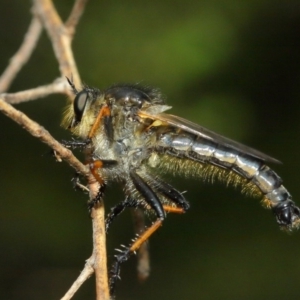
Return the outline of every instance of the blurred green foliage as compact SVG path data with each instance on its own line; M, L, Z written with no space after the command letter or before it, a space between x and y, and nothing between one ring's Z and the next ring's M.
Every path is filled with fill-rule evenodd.
M300 11L299 0L281 1L230 0L198 1L132 1L90 1L78 27L74 42L74 52L82 78L89 85L104 88L115 82L141 82L159 87L167 97L167 103L174 107L172 112L272 155L283 161L284 165L274 167L300 205L300 192L297 186L300 163L299 123L300 113ZM143 284L137 283L134 258L122 267L122 279L117 288L117 299L278 299L299 299L300 233L289 235L280 232L271 213L261 208L258 202L218 183L213 185L175 178L173 182L178 189L187 191L186 196L191 203L191 210L183 216L168 216L163 228L151 239L151 277ZM91 224L85 205L87 196L73 191L70 182L74 172L64 163L55 163L48 148L4 116L0 115L1 133L1 186L0 235L1 245L0 268L0 298L9 300L20 299L57 299L62 296L81 270L92 249ZM10 58L19 47L30 21L30 1L0 1L1 20L0 33L1 49L0 66L3 71ZM60 75L49 40L45 32L33 56L14 82L11 92L47 84ZM61 113L66 102L62 96L53 97L16 106L47 128L58 140L71 138L69 133L60 128ZM111 260L115 249L121 243L126 244L133 235L130 213L126 212L113 225L107 241ZM93 279L92 278L73 299L94 299ZM123 197L121 191L110 188L106 197L106 210ZM66 19L73 1L55 1L61 15Z

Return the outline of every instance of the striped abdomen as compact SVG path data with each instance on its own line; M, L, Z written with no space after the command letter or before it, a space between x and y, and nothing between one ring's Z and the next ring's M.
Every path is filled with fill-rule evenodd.
M294 203L290 194L282 184L281 178L271 169L264 163L263 159L258 158L248 152L244 152L228 145L224 144L185 132L179 133L171 132L161 133L158 137L157 146L157 152L170 157L177 157L176 162L175 160L167 166L171 170L175 168L178 163L177 169L185 168L183 161L191 160L200 164L201 168L196 171L201 176L202 170L211 177L218 177L229 183L233 183L234 185L241 184L243 190L252 192L253 186L257 188L255 192L261 195L265 206L272 209L276 216L277 221L280 225L290 229L298 226L299 222L300 209ZM220 178L223 176L227 178Z

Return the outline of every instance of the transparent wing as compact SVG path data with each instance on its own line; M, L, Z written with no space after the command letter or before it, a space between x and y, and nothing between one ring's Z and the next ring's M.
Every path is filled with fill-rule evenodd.
M222 136L206 128L185 119L174 115L162 113L153 115L146 112L140 112L139 115L143 118L149 118L153 120L158 120L162 122L173 126L201 137L208 140L213 141L217 143L233 149L245 154L252 156L261 160L273 163L281 163L280 161L259 151L244 145Z

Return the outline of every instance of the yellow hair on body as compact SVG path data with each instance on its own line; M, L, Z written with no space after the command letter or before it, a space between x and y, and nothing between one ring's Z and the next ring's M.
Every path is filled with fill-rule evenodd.
M223 183L227 186L240 187L243 194L250 195L256 197L262 197L263 195L260 189L253 183L234 171L229 169L227 169L208 163L197 162L190 159L177 157L166 154L159 154L155 153L150 157L149 162L149 167L157 169L164 173L175 174L179 174L189 178L200 178L204 180L212 183L216 180ZM266 201L264 196L264 201Z

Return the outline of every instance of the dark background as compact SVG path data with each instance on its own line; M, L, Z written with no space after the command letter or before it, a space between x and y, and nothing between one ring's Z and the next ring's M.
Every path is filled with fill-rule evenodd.
M278 1L271 0L157 1L120 1L90 1L77 30L73 45L75 55L82 78L89 85L104 88L115 82L141 82L161 88L173 108L172 112L267 153L281 160L285 164L272 166L281 177L297 203L300 204L299 174L300 62L300 0ZM152 275L143 285L136 280L136 258L132 259L122 267L122 281L117 284L117 299L299 299L300 237L299 231L289 235L280 231L271 212L262 208L257 200L218 183L210 184L188 179L172 178L172 182L180 191L187 190L186 196L192 205L190 211L183 216L169 215L161 230L150 239ZM56 163L49 153L49 148L4 116L0 115L1 164L0 173L0 250L0 299L60 299L77 276L92 251L91 224L85 205L88 196L73 191L70 181L74 171L65 163ZM4 70L10 58L19 47L30 21L30 1L0 1L0 42L1 46L0 69ZM60 74L48 37L44 33L33 56L14 82L10 93L49 83ZM62 111L66 103L65 97L57 95L16 106L47 128L58 140L71 138L71 134L60 127ZM133 235L130 213L126 212L113 225L107 240L110 259L121 242L126 245ZM112 185L106 196L105 203L107 209L123 198L120 188ZM83 286L74 299L94 299L94 278ZM63 18L68 16L72 1L55 1Z

